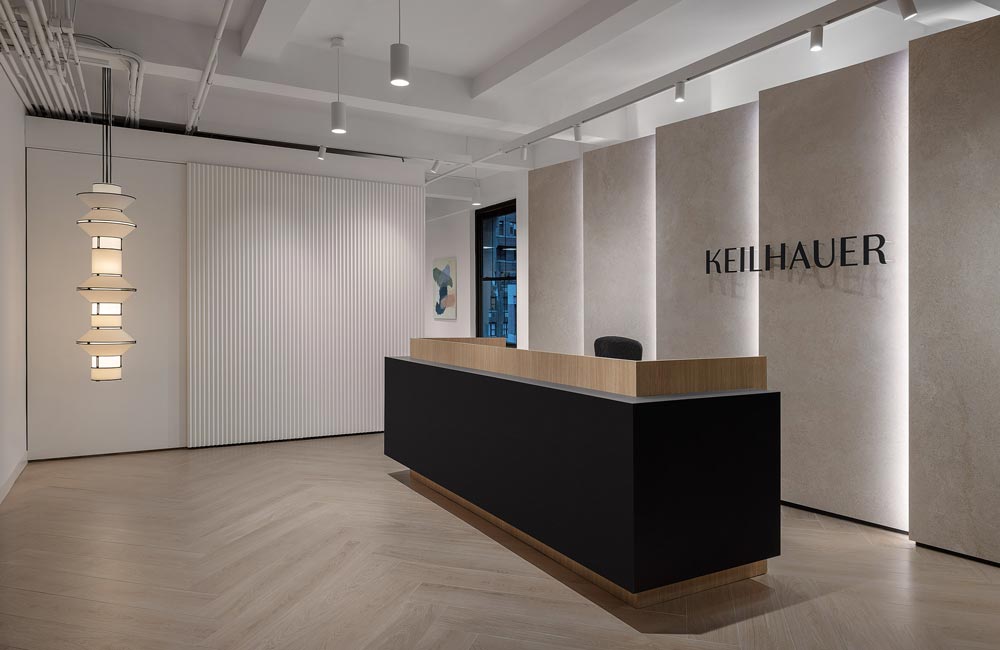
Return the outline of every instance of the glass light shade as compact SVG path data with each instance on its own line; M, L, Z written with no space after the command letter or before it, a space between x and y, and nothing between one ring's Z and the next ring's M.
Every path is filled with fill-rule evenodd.
M77 340L77 344L83 347L87 354L93 356L115 356L122 355L129 351L136 342L127 332L119 328L91 328Z
M91 326L95 328L122 327L122 313L123 311L121 303L91 303Z
M331 103L331 132L335 134L347 134L347 118L346 105L340 101L336 101Z
M390 46L390 83L395 86L400 87L404 87L410 85L409 54L409 50L408 45L401 43L395 43Z
M120 380L122 377L122 359L121 355L116 355L112 356L91 356L91 379L94 381L103 381Z
M135 197L128 195L122 193L122 187L112 184L96 183L92 185L92 192L77 193L77 197L90 208L109 208L117 210L124 210L135 201Z
M77 287L77 291L87 300L93 303L122 303L128 300L136 291L122 276L92 276Z
M122 251L111 249L92 249L92 274L109 275L122 275Z
M108 237L123 238L135 230L136 224L122 212L117 210L104 208L91 210L84 218L78 220L77 224L91 237Z

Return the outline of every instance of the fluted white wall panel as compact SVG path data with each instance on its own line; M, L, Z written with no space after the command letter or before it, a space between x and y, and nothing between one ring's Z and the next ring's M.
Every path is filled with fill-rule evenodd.
M422 187L199 164L189 164L189 344L190 400L189 446L193 447L377 431L383 428L383 357L408 353L408 338L422 335L422 308L427 301L424 272L424 192Z

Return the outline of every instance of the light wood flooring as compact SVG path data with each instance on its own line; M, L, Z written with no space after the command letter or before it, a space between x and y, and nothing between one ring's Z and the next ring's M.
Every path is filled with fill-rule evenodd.
M915 547L904 536L792 509L783 509L782 556L771 561L767 575L643 610L633 610L500 531L421 486L410 485L401 467L383 456L381 435L353 437L30 463L0 510L0 648L52 650L225 648L232 649L345 649L538 650L855 648L869 650L940 648L959 650L1000 648L1000 569Z

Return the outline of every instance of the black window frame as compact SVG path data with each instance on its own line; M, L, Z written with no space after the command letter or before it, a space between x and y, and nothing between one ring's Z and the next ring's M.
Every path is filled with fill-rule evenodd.
M513 281L517 287L517 280L516 269L513 277L496 278L483 276L483 222L488 219L513 213L517 215L516 198L475 210L475 217L474 222L476 237L475 251L476 263L475 281L476 287L476 337L483 336L482 289L484 282L500 280ZM507 341L505 346L513 348L517 346ZM515 315L518 309L515 305ZM518 296L518 304L520 301L520 296Z

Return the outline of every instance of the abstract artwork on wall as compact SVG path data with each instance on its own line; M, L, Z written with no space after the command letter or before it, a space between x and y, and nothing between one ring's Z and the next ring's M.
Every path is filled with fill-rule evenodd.
M432 274L434 302L434 320L457 320L457 295L456 291L457 259L452 257L434 259Z

